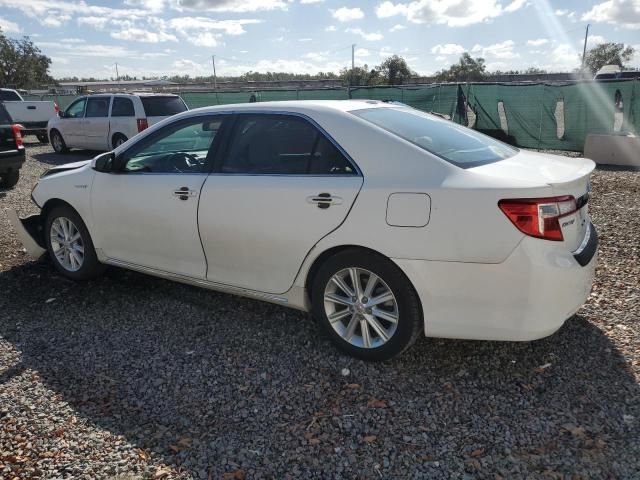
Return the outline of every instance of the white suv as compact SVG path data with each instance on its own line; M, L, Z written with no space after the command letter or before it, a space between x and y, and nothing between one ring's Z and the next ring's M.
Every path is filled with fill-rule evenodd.
M148 127L172 115L186 111L188 108L180 96L169 94L128 94L120 93L118 94L99 94L84 96L77 99L65 110L49 120L47 128L50 141L57 154L66 152L71 148L81 148L104 151L112 150Z

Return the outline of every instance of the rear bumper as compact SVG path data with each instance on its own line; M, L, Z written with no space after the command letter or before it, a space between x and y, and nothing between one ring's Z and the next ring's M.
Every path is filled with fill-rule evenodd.
M25 161L25 148L20 148L15 150L0 151L0 172L5 172L11 170L17 170L21 168Z
M15 210L7 210L10 223L16 232L19 239L31 257L37 260L47 252L44 246L42 231L41 215L32 215L23 219L19 218Z
M486 264L408 260L395 260L412 282L422 302L426 336L466 339L524 341L534 340L552 334L581 307L590 294L597 261L597 234L592 226L590 238L581 251L567 252L550 242L529 237L525 237L509 258L499 264Z

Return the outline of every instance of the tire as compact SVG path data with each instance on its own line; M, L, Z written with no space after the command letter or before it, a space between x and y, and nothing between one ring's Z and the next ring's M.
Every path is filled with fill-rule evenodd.
M112 148L114 149L116 148L128 140L126 136L122 134L118 133L113 136L112 141Z
M362 250L354 249L341 252L329 258L321 265L312 283L312 313L338 348L350 355L367 361L384 361L399 355L413 344L423 330L423 318L419 299L412 285L399 267L383 256ZM354 277L358 279L361 295L358 302L348 297L347 291L354 292ZM377 277L371 293L367 288L371 279L371 273ZM329 320L329 315L335 316L333 323ZM336 296L341 297L339 302L333 302ZM383 298L387 298L387 302L379 302ZM344 298L349 301L349 305L343 302ZM379 304L372 303L377 298Z
M106 267L98 261L91 237L82 219L74 209L66 205L53 208L47 216L45 223L45 242L51 259L56 269L64 276L73 280L89 280L102 274ZM70 240L78 234L80 238L74 242ZM66 249L68 253L58 252ZM82 253L78 247L82 248ZM55 241L54 238L60 241Z
M19 170L13 170L0 175L0 187L5 188L12 188L18 183L20 174L19 175Z
M39 142L44 143L49 143L48 135L45 133L38 133L40 134L36 134L36 136Z
M52 130L50 133L50 142L55 152L59 154L67 153L69 150L61 134L56 130Z

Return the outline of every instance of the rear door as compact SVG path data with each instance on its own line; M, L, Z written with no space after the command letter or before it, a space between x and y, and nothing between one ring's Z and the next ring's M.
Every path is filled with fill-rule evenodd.
M85 114L85 118L83 123L85 142L85 147L98 150L105 150L109 149L109 111L111 100L111 96L88 97Z
M181 97L173 95L172 96L152 95L148 96L139 96L144 109L148 124L150 126L170 116L189 110Z
M268 293L283 293L289 290L306 255L319 240L338 227L345 219L364 181L357 168L326 134L305 118L287 114L243 114L237 116L231 138L225 150L216 161L215 173L210 175L202 190L198 215L199 228L208 263L207 280Z
M111 141L116 133L117 134L124 135L128 140L138 133L134 106L132 98L123 96L114 96L112 103L110 119L110 131Z

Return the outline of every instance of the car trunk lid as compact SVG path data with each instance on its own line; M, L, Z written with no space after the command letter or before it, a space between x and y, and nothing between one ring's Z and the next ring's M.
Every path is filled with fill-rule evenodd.
M510 158L493 163L472 168L467 170L477 174L490 176L504 180L513 180L519 184L534 187L546 186L550 187L549 197L560 197L569 195L576 199L576 210L560 217L559 222L562 231L563 243L572 251L577 250L586 235L590 224L590 218L588 212L588 203L590 192L589 176L595 167L595 163L589 159L566 157L527 151L521 151L516 155ZM522 197L527 198L524 188Z

